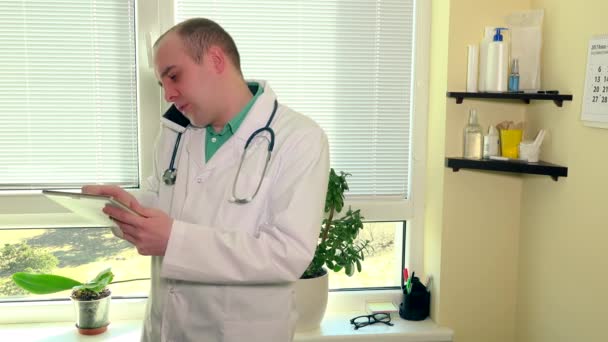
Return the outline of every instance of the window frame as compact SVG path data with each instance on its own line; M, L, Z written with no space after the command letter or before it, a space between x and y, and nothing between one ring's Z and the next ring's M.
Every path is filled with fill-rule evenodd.
M410 185L410 198L402 199L387 197L347 197L346 204L359 209L365 214L366 221L405 221L407 226L404 253L405 266L424 274L423 252L425 186L429 84L429 63L431 16L431 2L416 0L414 63L412 85L413 90L410 158L411 162ZM160 112L169 105L163 100L161 90L157 85L151 61L151 45L158 36L173 25L174 9L173 0L161 0L149 1L137 0L135 8L136 38L138 111L140 158L140 184L148 175L143 170L151 170L154 142L160 126ZM72 304L67 300L31 302L8 302L0 303L0 324L10 323L72 321ZM367 300L390 300L399 303L401 294L401 289L375 290L360 289L356 291L330 291L328 312L361 310ZM7 217L15 221L16 227L45 228L50 227L32 227L31 222L42 220L40 215L11 215L10 205L16 197L29 196L42 196L39 191L1 191L0 196L0 208L10 208L0 212L0 222ZM146 298L113 299L112 319L142 319L145 311ZM49 228L61 227L61 221L54 226ZM44 222L50 222L47 217Z

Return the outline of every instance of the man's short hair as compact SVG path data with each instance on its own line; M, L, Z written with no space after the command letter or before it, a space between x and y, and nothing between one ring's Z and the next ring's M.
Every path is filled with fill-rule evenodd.
M204 54L210 46L215 45L220 47L229 58L236 69L241 73L240 60L239 52L233 39L220 25L213 21L205 18L193 18L182 22L174 26L158 38L154 45L155 48L165 36L171 32L176 32L183 42L187 52L196 63L200 63Z

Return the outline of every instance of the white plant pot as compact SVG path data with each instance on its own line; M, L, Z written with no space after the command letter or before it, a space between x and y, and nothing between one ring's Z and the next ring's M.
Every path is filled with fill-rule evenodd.
M328 293L328 273L326 272L323 276L310 279L299 279L296 283L295 287L296 301L296 308L298 315L298 320L296 326L296 331L300 332L314 330L319 328L327 307Z

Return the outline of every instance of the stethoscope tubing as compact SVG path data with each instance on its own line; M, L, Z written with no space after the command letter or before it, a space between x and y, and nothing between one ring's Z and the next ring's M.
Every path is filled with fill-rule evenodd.
M250 202L256 195L261 185L261 182L266 171L271 154L274 148L275 138L275 132L270 126L278 108L278 101L275 99L270 117L265 126L254 131L249 137L246 142L237 173L233 186L233 197L231 201L237 203L242 204ZM255 192L250 198L237 198L235 195L235 189L240 173L242 164L248 147L255 137L264 131L268 132L270 136L268 147L268 153L262 175ZM165 184L171 186L175 184L177 174L177 170L175 168L175 162L179 148L181 139L183 132L178 132L172 153L171 160L169 166L164 172L162 177Z

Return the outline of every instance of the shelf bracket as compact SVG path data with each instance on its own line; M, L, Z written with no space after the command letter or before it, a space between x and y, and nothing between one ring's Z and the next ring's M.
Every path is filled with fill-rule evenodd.
M456 97L456 104L461 104L463 103L463 99L465 98L462 97Z
M559 107L562 107L563 105L563 101L559 99L555 99L553 100L555 104Z

